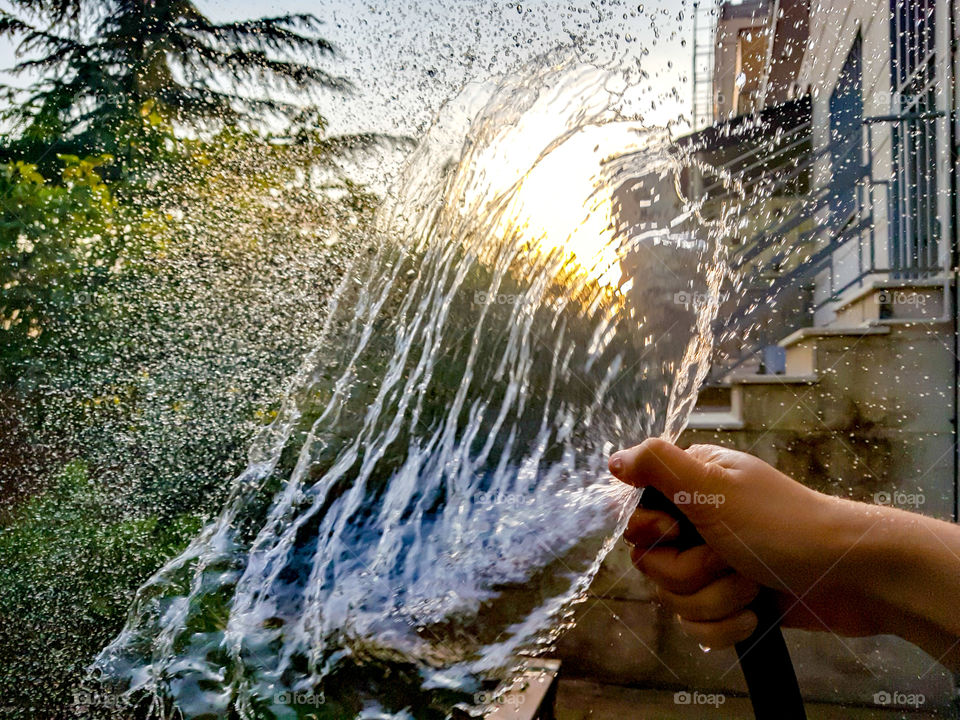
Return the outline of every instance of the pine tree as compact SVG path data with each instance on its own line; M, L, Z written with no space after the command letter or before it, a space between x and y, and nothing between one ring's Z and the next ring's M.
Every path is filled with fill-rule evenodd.
M35 83L13 103L9 115L18 128L19 143L86 152L117 152L129 138L144 137L145 130L170 123L196 127L212 124L262 124L269 118L292 120L317 114L304 111L315 106L320 90L346 91L350 83L320 68L322 61L334 55L334 47L318 34L323 23L311 14L294 14L224 23L211 22L190 0L11 0L12 11L0 13L0 34L18 39L19 61L12 72L39 74Z

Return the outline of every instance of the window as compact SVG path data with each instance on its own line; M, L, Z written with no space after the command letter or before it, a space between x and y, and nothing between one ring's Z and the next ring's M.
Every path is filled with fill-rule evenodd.
M830 121L830 155L832 170L830 190L830 226L838 230L848 224L857 209L857 187L863 175L863 138L862 57L862 39L858 34L849 52L829 101Z
M894 90L891 111L901 117L893 124L891 138L893 169L889 200L890 233L889 256L890 267L897 277L921 277L935 272L938 262L940 228L937 218L936 122L933 116L936 110L935 0L891 0L891 86Z

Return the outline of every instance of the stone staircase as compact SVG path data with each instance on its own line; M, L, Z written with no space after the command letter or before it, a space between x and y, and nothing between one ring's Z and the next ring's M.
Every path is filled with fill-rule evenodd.
M877 494L898 492L923 496L921 511L939 517L952 518L954 507L954 343L949 286L942 281L876 282L836 308L836 317L827 326L802 328L779 341L786 357L784 374L733 373L721 384L703 391L681 443L716 443L751 452L821 490L872 501Z

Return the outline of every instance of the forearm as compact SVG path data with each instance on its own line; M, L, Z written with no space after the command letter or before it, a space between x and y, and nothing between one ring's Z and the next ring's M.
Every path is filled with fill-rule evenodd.
M890 608L883 622L884 631L901 636L917 645L952 669L960 669L960 526L921 515L892 508L850 503L853 520L839 541L850 549L841 561L845 576L856 582L867 596Z

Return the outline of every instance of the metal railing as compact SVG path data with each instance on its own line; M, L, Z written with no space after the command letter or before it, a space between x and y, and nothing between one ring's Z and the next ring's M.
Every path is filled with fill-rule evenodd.
M815 313L840 300L851 288L862 287L873 278L915 279L942 273L935 208L926 198L935 195L935 163L930 157L923 166L914 159L909 183L894 161L894 178L875 177L876 125L891 124L890 137L895 142L913 134L915 141L928 143L933 131L929 126L943 114L926 112L864 118L865 134L855 134L840 147L835 144L804 152L804 136L809 137L809 124L801 125L773 140L748 149L716 168L700 166L703 177L700 202L721 204L737 227L737 217L751 217L755 226L749 235L729 243L728 263L739 279L715 327L719 347L710 381L716 382L792 332L811 323ZM785 193L803 175L810 177L826 163L856 168L853 172L825 173L831 180L802 194ZM758 208L774 197L782 202L766 223L756 223Z

